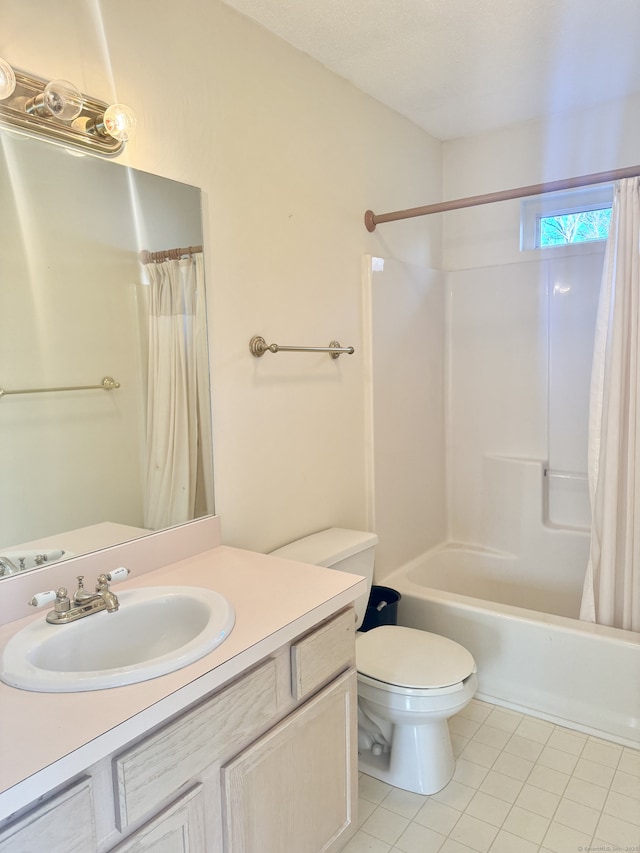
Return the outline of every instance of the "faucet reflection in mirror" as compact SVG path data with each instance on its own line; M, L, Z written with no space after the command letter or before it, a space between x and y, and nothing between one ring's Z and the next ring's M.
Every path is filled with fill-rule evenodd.
M13 128L32 134L40 134L53 141L86 149L103 155L114 156L122 151L126 142L134 133L136 124L135 113L123 103L109 105L81 93L74 84L64 80L47 81L13 68L6 60L0 58L0 122Z

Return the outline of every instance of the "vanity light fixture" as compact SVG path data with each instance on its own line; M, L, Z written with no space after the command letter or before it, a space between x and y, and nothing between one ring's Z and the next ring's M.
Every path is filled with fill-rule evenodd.
M48 81L15 69L7 62L0 58L0 124L33 135L40 135L54 142L113 157L121 152L127 140L132 137L136 124L135 113L128 107L121 104L109 105L81 93L76 86L65 80Z
M0 57L0 100L4 100L10 97L14 92L16 85L16 80L14 72L9 63Z

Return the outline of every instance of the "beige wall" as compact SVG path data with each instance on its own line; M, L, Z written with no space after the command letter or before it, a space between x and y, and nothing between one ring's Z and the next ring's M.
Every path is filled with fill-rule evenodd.
M367 466L361 260L364 253L431 267L440 266L440 226L435 218L388 225L369 236L361 222L366 207L384 211L441 198L441 144L290 47L214 0L109 0L103 3L75 0L33 0L0 0L0 53L15 65L43 76L69 78L95 97L129 103L139 116L139 132L122 159L136 167L203 187L205 202L205 232L212 353L216 499L226 542L264 551L326 525L365 527L372 508ZM257 361L248 353L248 341L255 333L278 343L327 345L334 338L356 347L356 354L338 359L304 354L269 354Z
M445 327L445 281L441 271L374 257L367 265L367 286L369 294L370 334L367 349L370 355L371 391L371 445L375 448L373 469L374 513L372 526L380 540L376 552L375 579L379 584L393 570L442 542L446 534L444 379Z

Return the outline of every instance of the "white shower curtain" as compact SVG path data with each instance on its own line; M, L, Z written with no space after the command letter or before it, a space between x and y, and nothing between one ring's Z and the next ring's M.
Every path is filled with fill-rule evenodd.
M192 257L195 275L197 304L196 311L195 334L198 407L198 471L197 475L196 516L214 512L213 455L211 420L211 400L208 337L205 296L204 255L196 252Z
M640 255L640 178L633 178L616 183L609 239L607 245L596 328L591 386L588 461L589 486L592 512L591 547L584 587L580 617L585 620L640 632Z
M211 445L208 382L208 364L206 340L206 319L204 315L204 279L202 254L183 260L171 260L147 266L150 278L149 307L149 344L146 443L146 477L144 511L144 527L158 529L189 520L195 517L196 497L199 492L202 511L212 511L213 486L210 464L202 464L202 449L209 450Z

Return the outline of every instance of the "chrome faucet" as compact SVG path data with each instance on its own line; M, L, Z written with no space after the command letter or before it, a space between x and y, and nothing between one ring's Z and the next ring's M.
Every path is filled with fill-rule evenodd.
M18 557L19 566L16 565L9 557L0 555L0 576L17 573L26 569L26 557ZM49 557L45 552L40 554L37 554L33 557L34 567L37 567L41 566L48 561Z
M12 574L17 572L21 570L8 558L4 556L0 556L0 576L7 574Z
M85 590L83 584L84 576L77 576L78 586L73 598L73 603L76 605L84 604L101 599L104 603L104 608L109 612L113 612L117 610L119 606L118 598L115 594L111 592L109 585L110 575L102 574L98 577L95 593L90 593Z
M108 612L118 611L119 605L118 597L109 589L109 575L101 574L98 578L95 593L88 592L83 585L84 576L77 576L78 587L72 598L69 598L67 588L61 587L56 592L54 609L47 614L46 621L52 624L66 624L104 610Z

